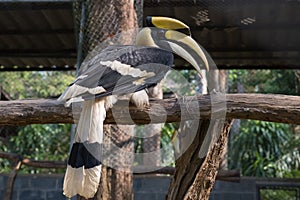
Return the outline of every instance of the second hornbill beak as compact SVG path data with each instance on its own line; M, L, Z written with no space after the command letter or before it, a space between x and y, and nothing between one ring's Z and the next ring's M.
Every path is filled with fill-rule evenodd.
M163 35L164 39L156 41L156 45L165 49L170 50L181 57L187 61L196 69L199 74L203 77L199 64L200 61L199 58L203 61L206 70L209 70L209 64L204 52L197 42L190 36L190 29L187 25L180 21L172 18L164 17L147 17L146 22L149 27L153 26L157 28L164 29Z

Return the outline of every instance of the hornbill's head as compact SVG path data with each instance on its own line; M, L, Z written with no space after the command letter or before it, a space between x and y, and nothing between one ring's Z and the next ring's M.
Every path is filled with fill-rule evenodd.
M190 29L187 25L180 21L172 18L164 17L147 17L146 22L148 27L141 30L137 35L136 44L142 46L149 46L158 47L167 50L171 51L178 55L187 61L197 70L199 74L203 77L200 69L199 62L201 58L205 66L206 70L209 70L208 62L204 52L195 40L191 36Z

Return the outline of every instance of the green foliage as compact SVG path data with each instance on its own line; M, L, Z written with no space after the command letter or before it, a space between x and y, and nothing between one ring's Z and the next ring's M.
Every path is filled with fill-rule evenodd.
M175 92L177 96L178 95L183 95L188 96L195 95L197 90L199 90L199 77L196 71L194 70L182 70L178 71L174 70L171 70L167 75L167 77L164 82L163 87L163 91L166 93L171 92Z
M44 160L61 161L67 159L67 153L69 149L70 140L68 136L71 130L70 125L60 124L38 125L35 124L33 125L26 126L20 130L16 136L12 136L9 141L2 145L1 146L0 151L11 152L16 153L23 156L23 157L39 161ZM44 172L49 171L33 168L23 168L22 172L31 173ZM10 166L8 162L1 162L1 166L2 172L8 170ZM52 171L57 171L55 170L49 170Z
M276 94L300 95L300 82L297 76L298 70L230 70L228 74L228 85L229 93L234 93L238 92L237 89L238 84L243 85L245 92L271 93Z
M177 125L179 124L175 123L165 123L165 124L162 129L161 138L161 142L162 156L161 154L162 162L162 166L171 166L175 167L174 149L172 141L173 135L174 137L175 132L178 128Z
M65 152L68 152L69 144L68 134L71 128L70 125L59 124L39 125L34 124L29 126L24 127L21 131L19 131L18 135L11 138L8 145L13 152L17 152L26 157L37 160L62 160L66 159Z
M177 123L165 123L162 128L161 133L160 143L161 163L162 166L173 166L175 165L174 154L173 145L171 140L175 130L177 129L176 124ZM143 147L144 143L144 138L148 136L145 135L144 125L140 125L135 127L135 153L144 153ZM135 165L143 164L143 157L137 156L135 161Z
M260 192L260 199L263 200L297 200L297 196L298 196L296 188L294 189L296 190L291 190L291 188L287 188L289 189L261 189Z
M300 150L299 133L294 132L294 126L292 125L272 123L268 122L252 121L242 121L239 132L230 143L229 156L229 167L234 168L241 169L244 175L253 176L265 176L288 177L300 177ZM244 93L251 92L296 95L300 95L300 89L299 71L295 70L230 70L228 74L228 93L246 92Z
M0 84L3 88L13 99L36 98L44 98L48 97L57 96L61 94L68 85L73 81L74 77L74 72L50 72L44 71L46 72L0 72Z
M299 169L300 163L299 150L300 142L296 140L290 129L290 125L252 120L243 121L241 127L240 132L234 139L232 147L234 147L230 150L229 163L230 168L236 168L240 169L243 175L251 176L270 177L283 177L285 173L290 172L294 169Z
M58 124L40 125L36 124L23 127L20 127L18 134L9 138L8 141L4 141L0 142L0 151L16 153L28 158L36 160L55 160L59 161L66 160L69 149L69 135L71 130L70 125L64 124ZM74 78L74 72L0 72L0 82L5 91L14 99L33 98L44 98L59 96ZM26 167L22 167L22 172L25 173L50 172L59 172L59 170L46 170ZM10 172L10 162L5 159L0 159L0 172Z
M232 168L241 168L243 175L266 176L293 177L300 177L299 162L299 139L296 138L296 134L292 134L290 125L272 123L255 121L244 121L241 125L241 133L235 137L232 145L234 148L229 150L229 166ZM69 148L69 139L70 125L59 125L32 125L21 128L17 136L13 136L6 142L0 142L0 151L17 153L29 158L39 160L66 160ZM0 82L3 87L14 99L31 98L44 98L58 96L74 78L74 72L5 72L0 73ZM238 92L238 86L243 86L244 92L275 93L299 95L300 84L297 78L295 70L230 70L228 73L228 89L229 93ZM170 74L171 80L165 88L165 91L174 89L180 95L193 95L198 87L198 78L195 71L183 70L179 73ZM169 164L174 157L171 142L172 135L176 129L175 125L171 123L165 125L162 131L161 144L163 164ZM0 172L8 172L10 164L7 160L0 159ZM135 146L136 152L142 152L143 139L137 137ZM46 172L46 170L26 168L22 168L24 173ZM142 134L137 131L137 135Z
M166 79L164 80L163 89L163 93L169 93L173 92L177 95L188 96L195 95L197 90L199 89L199 78L198 73L194 70L181 70L179 71L171 70L168 74ZM161 133L160 145L161 161L161 166L175 166L174 147L173 148L172 138L174 133L178 128L178 123L165 123L162 128ZM143 153L143 149L144 139L142 138L146 137L144 134L144 126L136 126L135 133L136 138L135 139L135 153ZM143 160L139 157L136 157L136 164L142 164Z

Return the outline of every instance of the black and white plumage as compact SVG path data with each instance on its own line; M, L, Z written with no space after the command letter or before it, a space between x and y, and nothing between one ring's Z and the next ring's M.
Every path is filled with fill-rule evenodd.
M97 190L100 179L101 171L103 129L103 125L106 115L106 110L112 107L119 97L125 95L137 106L139 107L149 104L148 95L144 89L153 86L162 80L167 72L173 64L173 52L180 55L189 62L200 72L200 68L194 57L189 54L187 50L176 43L176 39L193 50L204 62L208 68L206 59L201 49L191 37L171 31L165 28L177 29L188 28L185 24L177 20L169 18L158 17L149 19L155 26L164 28L159 30L152 30L149 28L142 29L137 36L137 46L110 46L104 49L96 55L83 63L79 72L78 76L70 85L60 97L58 101L65 101L65 105L68 106L74 102L82 102L82 110L76 130L75 140L72 147L65 176L63 189L66 196L71 197L78 194L86 198L90 198L94 196Z
M153 47L121 46L111 46L103 50L105 57L101 53L87 63L85 63L92 66L78 76L78 77L61 96L59 100L67 100L67 104L75 102L83 101L83 106L76 133L75 141L72 147L64 183L64 192L67 197L71 197L77 194L89 198L93 197L98 187L101 169L101 147L103 136L103 122L105 118L106 110L112 107L116 100L117 96L131 94L132 101L138 106L142 106L148 103L148 98L146 94L142 97L140 97L144 91L143 89L153 86L161 80L167 72L173 63L173 53ZM120 55L120 52L126 52ZM75 185L71 183L80 183Z
M162 79L173 63L173 54L169 51L154 47L136 46L110 46L106 48L99 54L83 65L87 65L87 69L81 72L75 80L61 96L59 100L67 100L67 103L77 102L92 99L114 95L122 95L136 92L154 85Z

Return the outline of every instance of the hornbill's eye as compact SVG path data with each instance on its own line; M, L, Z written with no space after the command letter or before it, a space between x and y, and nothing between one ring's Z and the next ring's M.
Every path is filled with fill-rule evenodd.
M154 38L156 40L166 39L165 38L165 36L166 30L162 29L157 29L159 30L155 31Z
M167 30L165 29L163 29L153 28L151 34L152 39L155 41L159 41L164 40L166 39L165 35Z
M162 30L158 30L157 35L158 39L166 38L165 37L165 30L161 29Z

